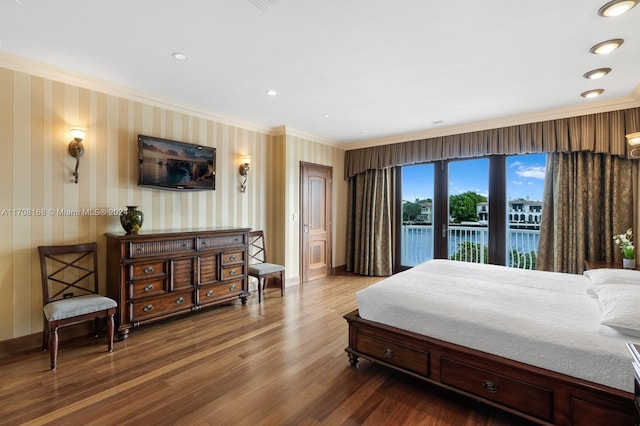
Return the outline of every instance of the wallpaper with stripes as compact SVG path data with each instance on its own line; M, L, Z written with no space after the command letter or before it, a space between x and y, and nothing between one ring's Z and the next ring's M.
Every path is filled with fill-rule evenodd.
M0 162L0 341L36 333L42 330L40 271L36 246L97 240L100 250L105 248L104 232L122 232L117 213L127 205L135 205L145 213L143 231L158 231L229 226L263 229L267 232L272 259L287 266L287 283L296 283L299 271L298 223L292 219L299 206L299 161L306 161L333 166L338 189L334 189L334 206L343 206L347 203L335 201L342 197L346 202L346 184L342 178L344 151L339 148L287 133L287 129L272 133L245 129L161 107L151 105L0 67L0 132L2 148ZM143 188L137 185L138 133L214 147L217 151L216 191L180 192ZM78 184L74 183L72 174L76 161L67 153L73 125L86 129L85 152L80 160ZM246 194L239 191L241 179L238 170L241 154L253 156ZM345 235L346 212L334 209L336 235ZM344 241L334 237L334 264L344 265ZM101 273L103 290L106 273L103 266ZM104 251L100 259L104 267Z

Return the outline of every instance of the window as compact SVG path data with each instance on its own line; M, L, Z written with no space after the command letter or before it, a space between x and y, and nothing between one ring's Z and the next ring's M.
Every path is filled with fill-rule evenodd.
M543 207L543 194L546 158L546 154L528 154L506 157L506 181L508 203L507 204L508 215L506 247L507 257L507 265L512 267L528 269L536 269L536 262L541 218ZM515 212L521 212L518 216Z
M434 164L421 164L402 167L402 223L400 235L401 241L401 263L405 266L413 266L434 258L433 233L433 205L434 183Z
M488 263L488 256L489 190L489 161L486 157L478 159L458 160L449 162L448 185L448 222L447 226L448 250L447 258L457 260L479 263Z
M413 266L433 258L445 258L473 262L502 264L513 267L535 269L539 236L540 219L543 211L542 200L546 154L528 154L515 156L498 156L406 166L402 167L400 190L402 223L398 227L396 257L401 259L397 270Z

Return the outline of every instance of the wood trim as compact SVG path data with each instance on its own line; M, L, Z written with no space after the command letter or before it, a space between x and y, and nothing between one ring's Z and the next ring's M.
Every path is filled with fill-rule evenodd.
M0 359L19 354L41 350L42 344L42 332L31 334L7 340L0 341ZM67 342L74 341L83 338L88 338L93 336L93 320L67 326L60 329L59 334L59 342L62 346Z
M448 189L449 161L436 161L433 165L441 170L435 170L434 177L434 196L432 213L433 217L432 221L433 225L434 243L434 258L439 259L448 259L448 236L442 236L442 229L447 229L449 225L448 221L449 213L448 199L449 199Z
M502 265L506 265L506 237L507 233L506 214L507 209L506 190L506 156L502 155L489 157L489 201L488 199L489 217L488 232L489 238L488 242L489 246L489 263L493 264Z
M331 275L343 275L347 273L345 264L344 264L332 268Z
M349 346L345 349L353 366L357 365L359 356L375 363L389 367L434 384L477 399L485 403L534 421L562 425L580 424L579 419L585 417L578 407L587 407L591 418L601 417L609 419L611 424L635 424L634 394L609 387L483 352L361 318L357 309L344 316L349 326ZM490 392L475 393L466 388L461 388L450 383L442 373L447 370L442 364L444 359L454 360L469 366L476 371L487 371L513 382L525 383L529 387L534 387L550 391L552 395L547 412L538 417L524 411L528 408L525 391L514 406L505 403ZM426 374L419 374L406 367L407 356L395 361L392 350L389 357L387 353L375 354L367 353L367 346L360 342L364 335L368 340L377 339L387 345L406 348L416 352L429 354L429 364ZM461 377L462 382L473 381L474 377Z
M301 255L299 267L301 283L320 278L319 274L312 276L308 268L309 262L309 252L306 240L310 233L306 232L304 228L311 208L308 202L309 188L307 180L310 175L311 171L315 171L319 175L324 175L327 180L324 204L325 212L324 210L326 231L326 250L325 254L326 262L324 269L324 277L331 275L333 263L333 252L332 248L333 240L333 167L329 166L302 161L300 161L300 170L299 174L300 184L299 188L300 192L299 198L300 202L300 230L299 234L300 250ZM314 271L320 271L320 267Z

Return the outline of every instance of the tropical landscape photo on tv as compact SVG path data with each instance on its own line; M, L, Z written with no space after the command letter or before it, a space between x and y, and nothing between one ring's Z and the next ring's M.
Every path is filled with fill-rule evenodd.
M139 185L171 190L215 190L215 183L216 148L214 148L142 135L138 135L139 163Z

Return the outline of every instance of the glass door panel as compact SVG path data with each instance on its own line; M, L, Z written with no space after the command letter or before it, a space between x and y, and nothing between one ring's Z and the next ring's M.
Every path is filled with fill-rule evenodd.
M543 208L543 195L546 161L546 154L529 154L507 157L507 212L506 216L507 234L506 242L507 266L525 269L536 269L536 264L541 216Z
M448 246L448 259L479 263L488 263L489 237L488 231L489 217L489 158L453 161L449 162L448 189L449 213L447 230Z
M401 265L406 266L413 266L434 258L434 252L433 245L433 210L434 188L434 164L419 164L402 167L402 215L401 238Z

